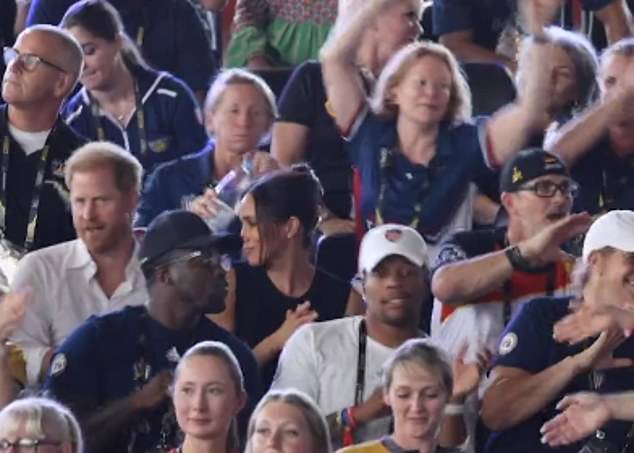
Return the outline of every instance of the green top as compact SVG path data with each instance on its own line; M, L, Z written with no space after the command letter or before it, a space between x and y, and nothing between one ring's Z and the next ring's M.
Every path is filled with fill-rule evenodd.
M249 58L256 56L263 56L275 67L295 66L307 60L317 58L320 49L327 37L336 17L337 0L238 0L234 24L234 31L225 56L225 66L230 67L241 67L247 65Z

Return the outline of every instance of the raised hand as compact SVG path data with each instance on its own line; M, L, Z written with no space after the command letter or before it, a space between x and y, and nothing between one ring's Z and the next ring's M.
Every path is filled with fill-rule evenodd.
M255 151L248 154L248 158L252 159L253 165L253 171L255 175L260 175L272 171L276 170L280 168L279 163L272 157L270 153L265 152L261 151Z
M528 32L534 35L543 35L543 28L551 24L558 10L561 8L565 1L563 0L518 0L518 6L527 32Z
M590 435L610 420L611 416L610 410L600 394L583 392L567 396L558 403L557 408L563 412L544 424L541 429L543 443L553 447L565 445L578 441Z
M196 197L187 204L186 209L198 215L205 220L210 219L216 216L218 211L218 206L217 202L218 196L216 192L211 188L207 188L202 195Z
M276 344L280 350L293 333L300 327L305 324L315 321L319 315L316 311L312 309L309 301L306 301L299 305L293 310L287 310L286 314L286 318L282 325L277 330L274 334L275 336Z
M592 345L582 351L574 356L581 371L596 370L627 367L632 366L634 362L631 358L614 358L613 353L616 348L624 341L625 337L621 330L610 329L610 330L602 332Z
M458 353L452 363L452 371L454 379L454 385L452 399L464 399L472 392L477 389L482 377L490 365L492 354L486 349L482 349L476 353L477 360L473 362L467 362L465 358L468 348L468 344L464 343L461 347Z
M586 213L579 213L570 215L557 221L546 227L538 233L530 238L522 242L518 245L523 256L537 267L568 257L560 248L563 243L576 236L585 232L590 226L592 222L592 217Z
M593 306L581 303L575 306L574 311L557 322L554 327L553 337L560 342L566 342L572 344L578 343L589 337L593 337L609 329L628 329L634 325L634 310L629 310L611 305Z
M146 410L154 408L164 400L168 394L168 389L173 380L173 373L169 370L163 370L154 376L140 389L135 392L131 397L131 405L137 410Z

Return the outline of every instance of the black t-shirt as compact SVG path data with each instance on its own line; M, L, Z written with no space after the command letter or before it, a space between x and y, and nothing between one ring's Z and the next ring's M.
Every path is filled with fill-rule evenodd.
M325 321L339 318L343 316L351 288L349 283L339 279L317 268L312 284L306 293L298 298L290 297L280 292L269 278L264 267L252 267L245 263L237 263L234 267L236 278L236 310L235 314L236 324L235 334L253 348L265 338L277 330L286 319L286 311L295 309L298 305L306 301L310 301L312 308L319 313L318 321ZM277 365L278 357L262 367L262 381L267 389L270 385Z
M580 184L580 191L574 205L574 211L586 211L592 214L618 209L634 210L634 154L623 158L616 155L612 150L609 141L606 137L572 167L572 178Z
M58 119L44 146L50 146L41 190L33 248L37 249L74 239L75 235L68 199L68 192L64 180L64 163L76 149L83 144L83 140L60 119ZM3 104L0 108L0 148L4 144L5 136L9 138L9 149L7 190L6 199L6 236L12 243L23 247L26 238L28 218L34 194L35 180L43 150L27 155L9 133L8 127L7 106Z
M279 121L284 122L297 123L309 128L309 133L306 154L306 159L315 171L325 189L325 202L327 207L335 213L338 217L345 218L349 217L351 206L352 182L352 170L344 142L335 124L333 117L328 113L326 105L327 98L323 81L320 62L308 61L296 68L293 73L279 99Z

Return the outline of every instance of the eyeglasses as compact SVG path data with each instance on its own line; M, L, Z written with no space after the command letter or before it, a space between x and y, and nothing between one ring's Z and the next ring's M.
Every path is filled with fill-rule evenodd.
M33 453L37 452L39 446L44 446L49 445L56 446L60 446L63 442L56 442L48 440L25 438L19 438L12 442L5 439L0 440L0 453L7 452L12 446L15 451L26 453Z
M161 267L179 263L187 262L199 258L201 263L206 266L211 268L220 267L223 271L228 272L230 271L232 267L231 258L227 255L210 254L200 251L194 251L160 264Z
M554 197L557 191L559 190L563 196L567 196L574 198L578 195L579 185L573 181L564 181L559 184L549 181L539 181L534 184L517 189L517 191L532 191L537 196L543 198L549 198Z
M12 62L17 60L27 72L31 72L35 71L39 64L43 63L53 68L65 73L68 71L55 64L50 62L39 56L32 54L25 53L23 54L19 53L16 49L9 47L3 47L3 57L5 65L8 66Z

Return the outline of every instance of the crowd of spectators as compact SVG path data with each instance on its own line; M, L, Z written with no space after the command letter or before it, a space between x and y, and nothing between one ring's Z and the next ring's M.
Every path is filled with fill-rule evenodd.
M32 0L0 0L0 42L3 46L0 137L0 452L129 453L333 453L542 453L634 452L634 183L634 24L627 0ZM495 97L491 114L476 116L478 94L496 93L499 74L514 90ZM497 77L476 77L473 64ZM233 27L223 31L223 15L232 15Z

